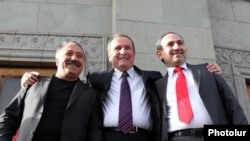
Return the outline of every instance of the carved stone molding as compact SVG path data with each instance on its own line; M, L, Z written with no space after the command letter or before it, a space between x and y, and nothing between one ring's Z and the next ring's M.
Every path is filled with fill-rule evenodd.
M250 118L250 105L249 103L246 85L246 79L250 79L250 52L248 51L244 51L219 47L215 47L215 51L217 62L220 66L222 70L222 75L223 77L229 85L235 94L248 118L249 120Z
M242 75L238 70L237 72L236 65L238 69L239 68L246 68L250 73L250 52L248 51L244 51L231 49L219 47L215 47L215 51L217 62L220 65L222 69L223 74L222 74L225 79L227 79L231 86L235 87L235 85L233 82L234 80L233 76L237 76Z
M99 71L107 69L107 60L106 49L107 37L102 35L82 35L54 34L48 33L50 34L30 33L0 33L0 62L3 62L11 64L11 62L33 62L37 64L42 63L53 63L54 59L55 51L58 45L64 41L73 40L79 42L84 48L86 52L86 61L85 72L92 71Z

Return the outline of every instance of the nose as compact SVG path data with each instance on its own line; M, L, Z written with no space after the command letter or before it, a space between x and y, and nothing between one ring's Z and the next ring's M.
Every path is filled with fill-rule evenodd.
M76 54L74 54L71 56L71 60L77 60L77 58L78 58Z
M125 54L126 50L124 47L120 49L120 54Z
M173 48L175 50L180 48L179 44L176 42L175 41Z

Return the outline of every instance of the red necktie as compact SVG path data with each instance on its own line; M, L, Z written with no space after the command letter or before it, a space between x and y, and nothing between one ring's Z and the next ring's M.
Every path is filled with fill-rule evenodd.
M122 79L120 93L120 100L119 113L119 117L118 126L121 130L122 132L126 134L127 133L130 131L133 125L132 116L132 108L131 95L130 88L129 84L127 80L128 74L129 73L125 72L122 75Z
M191 120L193 118L193 114L191 106L189 99L187 87L185 76L182 71L182 68L180 67L176 67L174 71L178 73L178 76L176 82L176 88L177 104L179 119L181 121L188 124Z

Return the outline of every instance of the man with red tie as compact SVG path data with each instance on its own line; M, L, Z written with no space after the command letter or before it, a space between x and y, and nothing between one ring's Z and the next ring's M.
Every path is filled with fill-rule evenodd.
M224 79L219 75L208 71L205 64L193 65L186 63L187 53L187 49L184 43L182 36L173 32L168 32L160 37L157 43L157 49L156 53L158 57L167 67L167 72L164 77L156 81L157 88L160 99L163 106L162 131L162 140L175 141L203 141L203 125L214 125L218 124L222 125L233 124L249 124L242 108L239 104L232 91ZM180 87L178 83L182 83ZM185 87L188 90L185 92ZM181 117L184 115L185 118ZM186 95L182 94L186 93Z

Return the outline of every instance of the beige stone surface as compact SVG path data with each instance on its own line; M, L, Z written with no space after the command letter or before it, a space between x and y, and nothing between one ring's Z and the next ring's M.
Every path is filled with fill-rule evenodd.
M136 46L136 65L144 69L149 69L158 70L165 74L166 68L155 55L155 44L160 35L166 32L171 31L178 32L184 37L188 50L188 61L191 63L217 62L221 67L223 71L222 75L230 85L234 91L250 121L250 109L249 102L247 98L246 79L250 79L250 33L250 2L245 0L1 0L0 5L0 64L8 62L12 66L14 61L33 62L37 64L43 62L53 62L52 57L53 43L49 48L42 45L53 40L46 37L52 35L55 42L68 39L76 39L89 48L89 56L91 60L85 71L95 71L111 69L106 57L106 45L107 41L113 34L120 33L126 34L133 38ZM49 53L46 56L43 52ZM10 37L5 35L10 33Z

